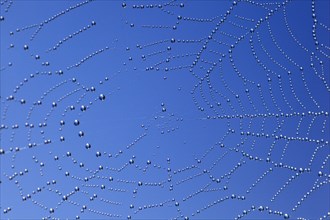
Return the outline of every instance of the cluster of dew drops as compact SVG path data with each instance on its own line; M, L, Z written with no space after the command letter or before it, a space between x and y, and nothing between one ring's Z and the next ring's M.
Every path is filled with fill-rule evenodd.
M329 71L328 67L330 48L319 36L330 31L329 25L318 20L317 1L310 1L313 47L303 45L294 31L288 15L292 2L288 0L269 2L245 0L232 1L222 13L212 17L205 11L203 18L191 16L185 11L189 3L172 0L168 2L136 4L132 1L125 3L112 2L118 9L146 14L149 10L156 11L167 18L158 24L138 23L125 20L124 24L133 32L140 28L148 34L165 32L172 33L173 37L152 42L145 42L139 38L135 48L128 46L122 50L128 61L123 63L125 68L100 79L98 85L83 85L77 76L69 78L65 75L77 70L112 50L111 43L77 59L77 63L45 71L34 71L22 79L8 96L1 96L1 134L0 159L7 164L1 163L0 187L5 189L5 184L13 184L21 203L8 206L6 197L1 197L1 218L15 218L18 207L30 202L39 214L36 218L56 219L63 206L75 207L65 217L81 219L87 212L96 218L127 219L141 218L150 211L158 218L165 213L171 215L170 219L185 219L205 217L209 211L230 202L242 204L246 207L231 217L238 219L259 215L268 218L293 218L304 219L299 213L305 203L317 192L329 188L330 178L329 168L330 156L326 150L329 146L329 111L313 88L312 83L318 84L325 96L329 97ZM140 125L141 132L117 150L100 148L93 143L94 137L84 130L83 115L108 103L120 88L108 90L113 81L128 69L138 72L159 74L168 84L173 74L182 73L195 81L190 87L189 94L195 108L199 113L197 120L222 123L226 131L217 135L211 146L200 146L204 152L185 162L185 167L178 166L170 156L158 155L157 159L150 158L142 162L137 154L133 154L131 150L143 148L143 140L151 138L155 129L161 135L169 137L181 128L181 123L188 123L183 113L173 113L162 100L158 104L157 111ZM52 60L44 60L87 33L97 28L97 21L93 21L58 40L44 51L32 51L29 44L21 45L9 44L7 50L21 50L28 53L45 68L52 67ZM10 32L9 37L34 31L29 40L34 43L38 43L38 35L57 19L91 4L99 4L91 0L87 0L75 4L37 24L28 25ZM296 47L310 57L309 64L302 63L288 52L278 40L272 22L278 15L283 19L282 27ZM250 55L264 80L257 81L242 65L237 51L242 43L247 45ZM261 185L280 172L286 173L279 186L268 189L271 195L267 203L248 199L252 196L260 194ZM293 205L275 203L282 197L289 196L293 184L307 176L312 182L312 186L303 187L304 191ZM212 28L200 38L176 37L176 33L187 24L208 25ZM40 79L50 80L61 77L33 101L22 89L29 89L31 83ZM299 166L291 164L288 152L298 146L310 148L306 164ZM253 172L251 164L262 168L252 180L242 181L240 190L236 190L231 179L236 178L243 172ZM19 2L3 0L1 6L0 25L6 21ZM235 12L242 5L252 7L262 12L262 17L250 17ZM20 112L25 118L24 124L16 123L16 119L7 117L12 110L21 108ZM72 134L78 140L77 152L66 150L65 145ZM35 152L22 170L17 161L21 154L25 155L28 151ZM14 61L1 67L1 74L10 74ZM27 190L26 179L31 174L33 179L34 190ZM325 213L314 213L315 218L325 219L330 217L330 209ZM237 159L224 170L220 168L234 155ZM235 78L237 87L227 78L228 67ZM46 148L48 152L46 157L38 155L38 150ZM81 154L92 158L96 163L91 166ZM38 195L47 193L53 202L46 201ZM50 138L54 126L60 135L55 138ZM295 128L291 134L285 134L287 125ZM136 59L140 60L141 69L131 63ZM53 173L52 179L46 180L48 168ZM111 166L108 161L117 160L120 166ZM141 57L133 57L131 51L137 52ZM211 198L199 197L204 194L212 194ZM281 59L277 59L272 50L281 55ZM273 209L271 204L277 204L281 209ZM51 100L54 94L61 94L55 100ZM266 35L271 42L272 48L266 42ZM62 106L68 100L72 100L70 105ZM44 112L35 120L40 109ZM53 117L61 119L53 124ZM61 150L51 150L57 146L61 146ZM23 144L15 147L16 140ZM74 114L74 119L65 119ZM313 138L316 129L319 135ZM138 199L143 196L143 205ZM311 74L314 82L308 80ZM183 92L180 86L176 92Z

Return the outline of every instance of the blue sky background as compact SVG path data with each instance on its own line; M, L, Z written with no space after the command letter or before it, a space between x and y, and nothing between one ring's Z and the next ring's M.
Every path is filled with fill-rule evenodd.
M330 207L329 130L329 1L165 1L8 1L1 1L1 66L1 148L5 154L0 155L1 164L0 189L1 219L76 219L185 219L282 219L286 217L312 219L329 218Z

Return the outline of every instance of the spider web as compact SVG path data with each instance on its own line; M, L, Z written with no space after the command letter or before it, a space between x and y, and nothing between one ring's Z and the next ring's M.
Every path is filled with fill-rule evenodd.
M1 2L1 181L1 218L16 219L73 219L213 219L270 219L295 218L302 219L329 218L329 90L329 1L172 1L168 2L134 1L123 2L107 1L6 1Z

